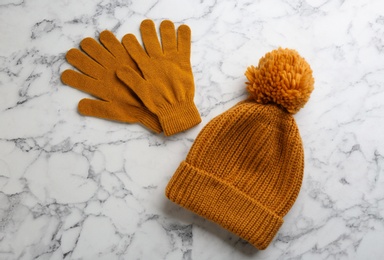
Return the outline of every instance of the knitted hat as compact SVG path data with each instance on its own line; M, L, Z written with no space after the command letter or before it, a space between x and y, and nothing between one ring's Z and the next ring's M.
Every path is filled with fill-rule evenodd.
M198 135L185 161L182 162L166 188L166 196L172 201L218 224L246 240L259 249L265 249L270 243L283 223L283 218L292 206L298 195L301 186L304 168L304 155L300 134L292 114L298 111L307 101L313 89L314 81L311 68L307 63L296 51L280 48L265 55L260 61L258 67L249 67L246 73L248 79L247 86L250 98L239 103L207 124Z

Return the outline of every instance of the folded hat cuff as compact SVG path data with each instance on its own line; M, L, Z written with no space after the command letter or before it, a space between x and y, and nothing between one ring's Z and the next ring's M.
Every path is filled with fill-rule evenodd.
M161 107L156 113L159 119L165 135L168 136L181 132L193 127L201 122L201 118L196 106L192 100L186 100L173 104L171 104Z
M172 201L192 211L205 218L217 223L226 229L239 236L261 250L266 248L270 243L283 223L283 219L273 212L232 185L218 178L213 175L196 168L184 161L180 165L168 184L166 190L166 196Z

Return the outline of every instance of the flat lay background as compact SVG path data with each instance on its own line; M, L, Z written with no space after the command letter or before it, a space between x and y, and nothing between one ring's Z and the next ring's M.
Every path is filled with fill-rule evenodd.
M1 0L0 8L0 259L181 259L186 260L221 259L384 259L384 2L380 0L361 1L289 0L255 1L251 0L205 1L169 0L126 1L120 0L100 1ZM164 194L166 184L187 153L198 133L210 120L246 97L244 72L249 65L256 65L263 55L279 46L296 49L310 64L314 73L315 89L308 103L295 117L301 133L305 149L305 175L299 196L274 240L266 250L260 251L218 226L168 201ZM195 102L204 121L186 132L169 137L153 134L139 125L126 124L82 116L77 113L77 102L88 95L65 85L60 80L60 73L71 66L65 61L65 52L77 46L84 37L97 37L105 28L113 31L120 40L128 32L139 34L140 21L147 18L153 19L158 27L162 20L170 19L177 25L188 24L192 31L192 63L196 86Z

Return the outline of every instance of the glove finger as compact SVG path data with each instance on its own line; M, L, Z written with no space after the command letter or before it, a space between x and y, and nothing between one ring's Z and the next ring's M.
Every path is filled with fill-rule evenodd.
M126 84L145 104L144 98L145 100L147 89L147 83L145 79L134 70L128 66L124 66L124 67L118 70L117 71L116 75L117 73L118 78Z
M107 30L105 30L101 32L99 37L100 41L107 50L115 57L121 57L128 56L123 46L122 45L112 32Z
M162 44L163 52L164 54L169 53L173 53L177 51L176 33L174 25L171 21L167 20L166 20L161 23L160 27L160 31Z
M104 99L103 93L104 93L100 87L100 82L97 80L80 73L73 70L66 70L62 73L61 78L62 82L74 88L79 89L79 90L90 94L101 99Z
M140 67L144 64L149 60L149 56L148 55L137 40L135 36L132 34L127 34L123 37L122 42L124 47L130 56L136 63L138 66L140 72Z
M142 38L144 46L149 56L152 57L158 56L162 55L162 50L157 35L154 22L152 20L146 19L141 23L140 28Z
M105 48L102 45L92 38L86 38L81 41L80 45L83 51L85 52L98 63L101 65L105 68L115 68L116 64L114 56Z
M189 59L190 59L191 43L191 32L190 28L186 25L180 25L177 32L177 38L178 45L177 43L178 48L178 52L185 57Z
M99 64L92 59L84 53L77 49L72 49L67 52L66 57L67 61L76 68L80 71L89 76L97 79L100 78L100 75L103 75L105 69Z
M100 41L104 46L115 58L122 66L124 64L129 66L138 72L139 72L139 70L136 64L133 60L129 55L123 46L113 33L107 30L106 30L100 33Z
M81 99L78 105L78 109L79 113L85 116L90 116L113 120L123 122L133 123L138 122L138 119L129 115L129 111L125 111L125 110L118 107L113 103L105 101L89 99Z

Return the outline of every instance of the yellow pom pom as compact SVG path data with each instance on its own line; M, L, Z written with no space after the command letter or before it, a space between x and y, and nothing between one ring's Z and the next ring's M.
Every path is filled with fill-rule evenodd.
M261 58L257 67L252 66L248 68L245 74L249 82L246 83L248 91L255 101L262 104L275 103L285 108L288 112L293 114L299 111L305 104L308 100L311 93L314 87L314 79L312 75L312 71L308 63L294 50L280 48L268 53L262 58Z

